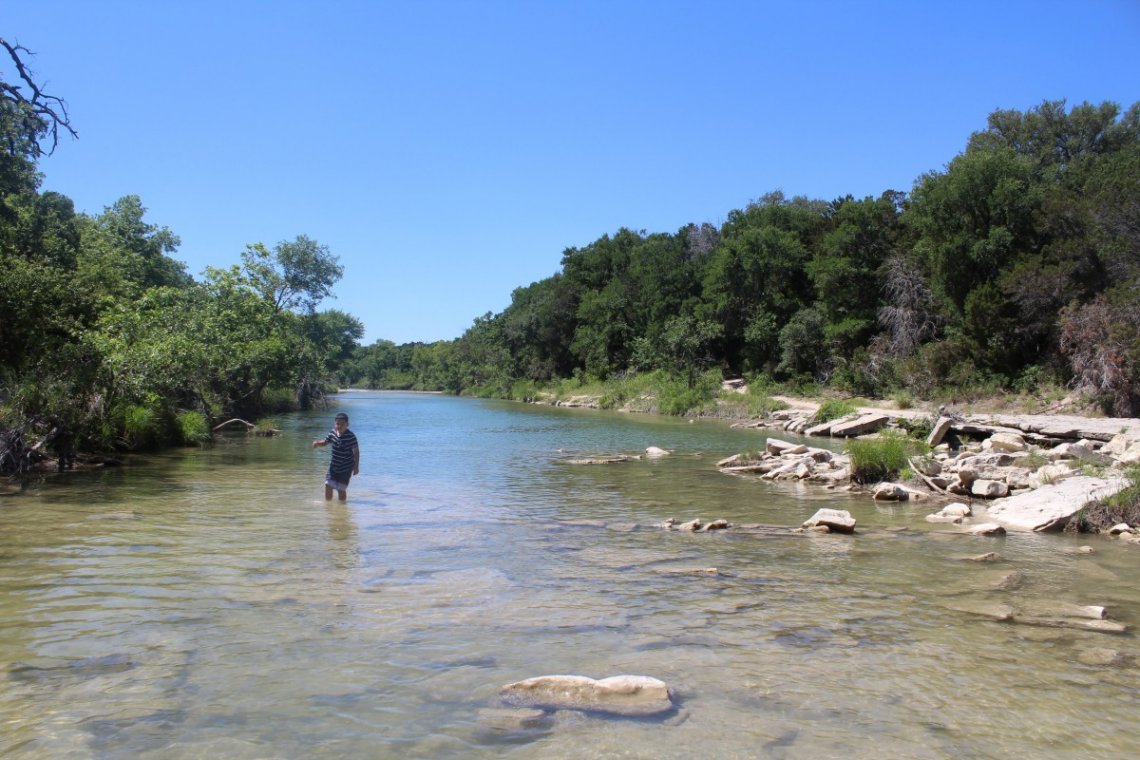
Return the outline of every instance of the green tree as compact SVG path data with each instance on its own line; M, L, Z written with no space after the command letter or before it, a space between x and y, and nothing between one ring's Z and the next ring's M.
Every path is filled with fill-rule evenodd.
M710 261L704 284L704 297L709 309L708 317L723 325L725 339L724 354L730 367L739 370L762 370L772 364L777 348L778 327L811 300L810 287L805 268L808 257L807 249L795 233L768 226L747 229L724 240Z
M944 173L929 173L918 182L911 196L907 216L920 237L915 248L931 271L935 293L960 317L969 293L980 284L994 280L1000 272L1019 256L1039 249L1041 241L1037 238L1034 217L1041 200L1041 188L1034 180L1033 162L1008 148L999 147L992 150L967 152L955 158Z
M798 311L781 329L779 335L780 360L775 372L789 376L810 375L819 378L829 367L829 354L826 349L825 340L825 318L822 312L815 308L809 308Z
M304 235L299 235L292 241L280 241L271 251L262 243L250 244L242 255L243 266L250 280L263 297L273 305L276 311L296 310L312 312L320 302L331 295L333 286L343 276L343 268L327 248Z
M688 388L694 388L700 375L715 362L712 352L715 342L723 332L720 324L707 320L701 320L689 315L681 315L667 320L662 335L663 350L672 372L685 377Z
M1112 101L1095 105L1085 102L1067 110L1066 100L1044 101L1041 105L1024 112L1013 110L995 110L988 118L987 128L971 135L967 152L1009 149L1032 160L1041 176L1051 171L1058 175L1068 172L1088 158L1116 152L1140 139L1140 109L1135 105L1121 118L1120 106Z
M578 297L567 278L559 274L517 289L512 294L511 303L498 318L502 323L502 336L513 362L512 375L526 379L544 381L557 376L568 376L577 364L570 348L577 322Z
M629 276L632 305L630 312L632 333L654 342L668 330L667 324L680 315L693 315L699 302L704 264L712 250L709 244L715 245L715 230L688 225L675 235L661 234L649 235L631 251Z
M85 290L95 295L121 299L138 297L146 288L168 286L177 288L190 286L194 279L186 273L184 265L170 256L180 246L180 239L169 229L144 221L146 210L138 196L129 195L121 198L96 218L84 218L80 226L80 251L77 264L77 275Z
M836 357L850 358L859 347L866 346L876 331L879 311L883 304L883 284L886 262L909 243L899 215L904 198L897 192L885 192L877 199L868 197L859 202L849 197L839 200L831 219L832 228L826 233L806 266L814 291L817 308L822 311L827 342Z
M719 244L703 268L702 302L697 316L719 322L725 330L719 353L732 371L766 371L775 367L777 356L779 327L801 308L811 303L813 290L805 267L827 226L828 204L799 197L788 199L780 192L773 192L744 209L731 211L721 230Z

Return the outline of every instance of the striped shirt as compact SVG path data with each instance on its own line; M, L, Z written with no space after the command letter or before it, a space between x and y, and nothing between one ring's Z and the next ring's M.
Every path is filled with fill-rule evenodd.
M331 460L329 469L330 473L351 473L355 468L355 450L358 446L357 438L351 430L346 429L343 434L338 435L334 427L326 436L325 441L332 444Z

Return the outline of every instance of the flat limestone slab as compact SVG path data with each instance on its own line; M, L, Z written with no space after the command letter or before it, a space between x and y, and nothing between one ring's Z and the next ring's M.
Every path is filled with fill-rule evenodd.
M646 676L622 675L597 680L578 675L547 675L528 679L506 685L501 688L501 696L506 704L517 707L582 710L601 712L624 716L649 716L670 711L674 707L669 686L658 679Z
M1131 440L1140 440L1140 418L1091 418L1063 415L966 414L967 422L1008 427L1046 436L1065 439L1089 439L1105 441L1111 440L1115 435L1123 433Z
M1076 476L1024 493L990 502L986 510L988 517L1011 529L1029 531L1043 531L1062 528L1069 518L1089 502L1107 497L1120 491L1129 484L1125 478L1101 478L1086 476Z
M855 419L844 421L839 421L832 425L830 432L831 437L854 437L878 431L890 421L890 416L884 413L873 412L862 414Z

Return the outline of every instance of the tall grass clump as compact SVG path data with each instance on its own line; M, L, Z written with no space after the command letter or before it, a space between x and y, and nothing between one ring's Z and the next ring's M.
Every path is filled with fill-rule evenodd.
M120 432L119 442L127 448L146 448L156 445L160 437L161 429L161 420L154 410L146 406L134 404L128 404L116 409Z
M846 446L846 450L851 460L851 481L862 484L874 483L892 479L908 467L908 459L912 456L925 453L925 446L897 431L886 431L876 438L851 440Z
M857 411L856 407L846 401L835 399L830 399L823 402L813 417L811 421L817 424L841 418L851 414Z
M211 436L207 419L200 411L182 411L177 414L176 423L179 434L183 443L188 444L201 444L209 440Z

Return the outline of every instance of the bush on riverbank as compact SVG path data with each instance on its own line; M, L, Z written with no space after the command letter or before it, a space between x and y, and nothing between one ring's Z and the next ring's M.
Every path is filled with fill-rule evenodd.
M183 442L189 444L200 444L210 440L211 434L208 421L201 412L193 411L183 411L178 414L177 419L178 428Z

